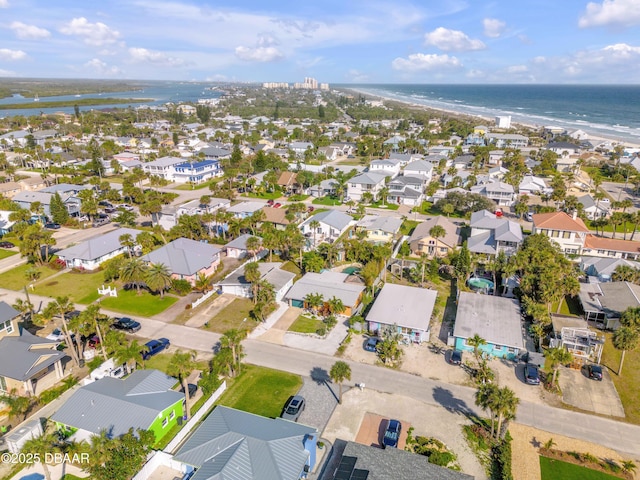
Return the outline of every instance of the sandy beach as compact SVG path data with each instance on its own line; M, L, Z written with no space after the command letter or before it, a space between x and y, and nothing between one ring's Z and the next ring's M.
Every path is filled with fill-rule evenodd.
M493 118L445 108L426 105L379 94L375 94L355 88L343 88L345 90L357 93L369 98L403 104L411 107L428 111L434 111L446 113L455 116L478 119L478 125L486 124L488 126L494 125L495 119ZM583 130L587 135L581 139L597 143L610 142L615 145L619 144L631 148L636 148L640 149L640 142L634 142L600 134L595 134L586 127ZM540 130L543 126L533 122L529 123L525 121L517 120L519 121L512 121L512 127L519 126L533 131Z

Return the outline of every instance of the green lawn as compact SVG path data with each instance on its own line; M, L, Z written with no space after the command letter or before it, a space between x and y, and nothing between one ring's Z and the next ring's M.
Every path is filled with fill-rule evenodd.
M371 208L377 208L391 210L398 210L399 206L400 205L394 204L390 204L385 202L384 206L381 201L377 201L379 202L375 202L370 205Z
M317 205L321 205L332 206L341 205L342 203L338 197L326 196L325 197L317 198L312 201L313 204Z
M605 333L606 339L604 346L602 360L602 365L608 369L624 408L626 416L626 421L636 424L640 424L640 402L638 402L638 391L640 391L640 348L626 352L621 376L617 375L620 362L621 352L613 347L611 333Z
M311 195L298 194L294 194L296 195L292 195L287 199L291 202L301 202L309 198L310 196Z
M100 296L97 291L98 287L104 284L104 274L101 270L100 272L88 273L68 272L58 276L50 280L40 280L35 289L38 294L53 297L61 295L68 295L73 303L89 304L97 300Z
M300 376L280 371L252 365L244 365L241 373L231 384L221 397L218 404L234 408L248 412L272 418L279 417L285 403L291 396L296 394L302 385L302 380Z
M620 477L594 470L578 465L540 456L541 480L602 480L619 479Z
M161 371L167 373L167 369L170 361L176 351L180 349L171 345L170 349L170 353L161 353L153 356L148 359L145 363L145 369L156 369ZM208 366L206 361L197 362L197 369L205 371L208 371ZM142 341L139 343L147 343Z
M10 257L17 254L19 252L5 249L0 249L0 260L6 258Z
M8 271L0 274L0 288L4 288L12 290L22 290L24 286L30 283L24 273L30 268L36 268L41 273L40 278L34 283L34 293L39 294L39 285L48 277L58 272L57 271L46 266L36 266L32 264L23 264Z
M559 312L557 311L558 303L556 302L552 303L551 308L551 313L558 313L564 315L582 316L583 313L580 306L578 297L566 297L562 299L562 304Z
M434 207L432 203L424 201L420 207L419 212L426 215L437 216L446 215L438 209ZM465 218L465 215L458 212L452 212L447 218Z
M400 233L403 235L411 235L416 226L421 222L405 219L402 224L400 229Z
M245 193L240 196L244 197L253 198L257 198L269 200L270 199L274 200L278 199L282 197L282 192L278 191L274 191L276 192L267 192L260 194L258 194L250 192Z
M623 224L616 226L616 235L625 233L625 228L628 235L627 239L630 239L630 236L634 228L632 222L627 222L626 226ZM608 224L603 227L598 227L598 232L601 236L603 229L605 233L604 238L610 238L613 233L613 226ZM586 224L588 228L595 231L596 229L591 220L587 220ZM638 236L637 233L634 237L634 240L637 240Z
M195 185L189 184L184 184L171 188L174 190L186 191L195 190L200 190L206 188L208 188L211 183L212 182L206 182L199 184Z
M142 294L138 296L135 289L127 291L123 290L118 290L118 297L107 297L101 301L101 306L106 309L127 314L149 317L160 313L175 303L179 298L167 295L163 298L157 295L153 295L142 289Z
M300 315L293 323L288 330L293 332L304 333L315 333L323 325L323 321L304 315Z
M249 312L254 308L252 299L236 298L221 311L209 320L205 328L214 332L223 333L231 329L242 329L250 331L255 327L256 321L250 318Z

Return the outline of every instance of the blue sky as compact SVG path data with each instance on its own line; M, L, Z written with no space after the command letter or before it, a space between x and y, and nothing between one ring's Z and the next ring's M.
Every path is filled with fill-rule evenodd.
M294 82L311 75L321 82L338 83L583 83L634 84L640 81L640 0L402 0L238 1L181 0L0 0L0 77L94 78L220 81Z

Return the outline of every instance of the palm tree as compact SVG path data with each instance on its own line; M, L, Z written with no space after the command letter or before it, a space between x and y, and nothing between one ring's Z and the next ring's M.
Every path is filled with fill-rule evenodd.
M551 385L556 385L558 371L561 365L565 365L571 362L573 358L573 356L571 352L563 347L556 347L548 349L545 353L545 357L549 359L549 365L553 372L553 375Z
M149 288L154 291L159 292L162 299L164 296L164 292L172 285L172 277L168 267L161 263L156 264L151 264L146 271L145 280Z
M628 326L623 326L616 330L613 336L613 346L622 352L618 371L618 375L621 375L623 365L626 351L634 350L637 346L640 335L638 329Z
M183 352L178 350L172 356L167 367L167 374L178 378L185 392L185 411L187 418L191 418L190 411L190 405L189 392L187 378L197 366L195 359L196 357L196 352Z
M437 258L439 249L438 248L438 239L445 236L446 234L446 230L440 225L434 225L429 231L429 235L434 239L436 243L435 248L435 255Z
M199 272L196 278L194 288L196 291L204 293L212 289L211 278L207 276L203 272Z
M351 368L346 362L342 361L338 361L333 364L330 370L329 375L331 380L339 385L339 403L342 404L342 388L344 380L351 381Z
M490 415L491 429L491 437L493 437L495 429L495 419L496 415L493 411L493 405L491 401L492 397L494 397L495 393L498 388L497 384L487 383L479 384L478 388L475 393L475 404L483 410L489 410Z
M143 352L149 351L147 345L140 345L137 340L134 340L129 343L122 345L119 349L115 351L115 357L118 364L126 363L129 371L131 371L138 364L144 367L144 361Z
M471 337L466 340L467 345L473 347L473 353L475 358L478 365L482 362L480 360L481 352L480 347L487 344L487 341L478 334L476 333Z
M637 467L634 462L629 460L624 460L626 461L622 461L622 471L630 473L634 473L637 468Z
M309 227L312 231L313 233L314 247L316 244L316 238L317 228L320 227L320 222L314 219L309 223Z
M252 296L254 304L258 303L257 302L257 284L261 277L261 273L257 262L250 262L245 265L244 270L244 276L245 280L251 284Z
M244 356L244 349L241 343L247 336L247 331L245 330L232 329L225 332L222 336L220 340L221 347L224 349L229 349L235 366L234 371L239 374L241 365L241 360Z
M256 255L259 250L260 250L261 244L262 243L260 238L255 236L250 236L246 241L246 247L247 251L251 253L253 257L254 261L257 260Z
M47 433L37 437L31 438L25 442L21 450L22 453L32 456L34 458L38 458L42 459L38 462L42 465L46 479L51 480L51 473L46 460L48 455L59 450L57 438L53 433Z
M515 418L517 405L519 404L519 400L511 389L505 386L501 388L496 389L490 400L492 407L498 418L498 423L496 433L496 438L501 437L503 422L508 421Z
M341 299L338 298L334 296L329 300L327 302L327 309L329 313L330 314L334 315L343 313L345 310L345 306Z
M79 367L79 361L78 354L69 330L66 314L72 311L74 307L67 296L59 296L49 303L46 308L59 313L62 319L62 325L65 337L65 342L69 347L74 362L77 367Z
M103 330L110 322L109 317L100 313L100 306L97 304L91 304L80 314L81 320L92 325L95 330L98 337L103 358L107 360L107 356L104 338Z
M147 266L141 259L133 258L123 264L120 274L121 279L126 283L134 283L136 286L138 296L141 292L140 286L146 276Z
M318 293L310 293L304 296L304 302L306 307L317 312L320 307L324 305L324 298L322 294Z
M630 327L636 330L640 330L640 307L630 307L625 309L622 314L620 319L620 323L624 326Z
M120 245L127 248L128 257L132 259L132 250L135 244L135 242L132 235L130 234L124 234L119 236L119 239Z

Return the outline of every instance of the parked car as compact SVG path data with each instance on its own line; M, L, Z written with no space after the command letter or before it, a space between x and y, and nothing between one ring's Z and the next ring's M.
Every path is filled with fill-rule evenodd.
M454 349L451 353L449 360L449 363L455 365L461 365L462 363L462 351L460 350Z
M537 366L528 362L525 366L525 379L527 384L534 385L539 385L540 383L539 370Z
M367 351L372 352L376 352L377 350L377 345L380 341L380 339L376 337L369 337L364 343L364 349Z
M55 328L50 334L46 336L46 339L54 341L64 341L65 339L64 333L61 329L57 328Z
M165 338L161 338L156 340L152 340L146 343L147 351L142 351L143 360L146 360L151 357L159 353L164 350L169 348L170 344L169 340Z
M271 206L275 205L273 204L275 203L273 199L269 199L267 202L267 205Z
M88 346L91 348L97 348L100 344L100 339L97 335L93 335L89 338L88 342Z
M0 248L14 248L15 246L14 244L8 241L3 241L1 242L0 243Z
M188 386L188 395L189 399L193 398L196 394L198 387L196 384L188 383L187 388ZM181 393L184 393L184 388L183 386L180 390Z
M603 371L601 366L599 365L593 365L591 364L587 366L587 370L589 378L600 381L602 381L603 377Z
M105 215L105 216L96 217L93 222L92 224L94 228L109 224L107 223L110 223L110 219L109 217Z
M132 333L139 331L141 328L141 324L138 322L128 317L120 317L122 318L117 318L111 326L112 328L125 331Z
M60 228L60 224L58 223L50 222L44 224L44 228L48 228L50 230L59 230Z
M275 203L273 206L273 208L279 208L283 205L280 203Z
M114 206L109 201L103 200L104 201L99 201L98 205L101 206L105 207L109 207L111 208Z
M391 418L388 422L383 438L382 447L385 448L389 447L392 448L397 448L402 427L400 421L392 419Z
M291 397L285 406L283 411L280 418L297 422L302 412L305 408L305 400L301 395L296 395Z
M122 209L130 212L134 211L134 207L128 204L122 204L117 208Z
M533 213L529 212L526 212L524 216L526 221L532 222L533 220Z
M315 209L315 207L313 206L309 206L308 208L308 212L310 213L314 211Z

